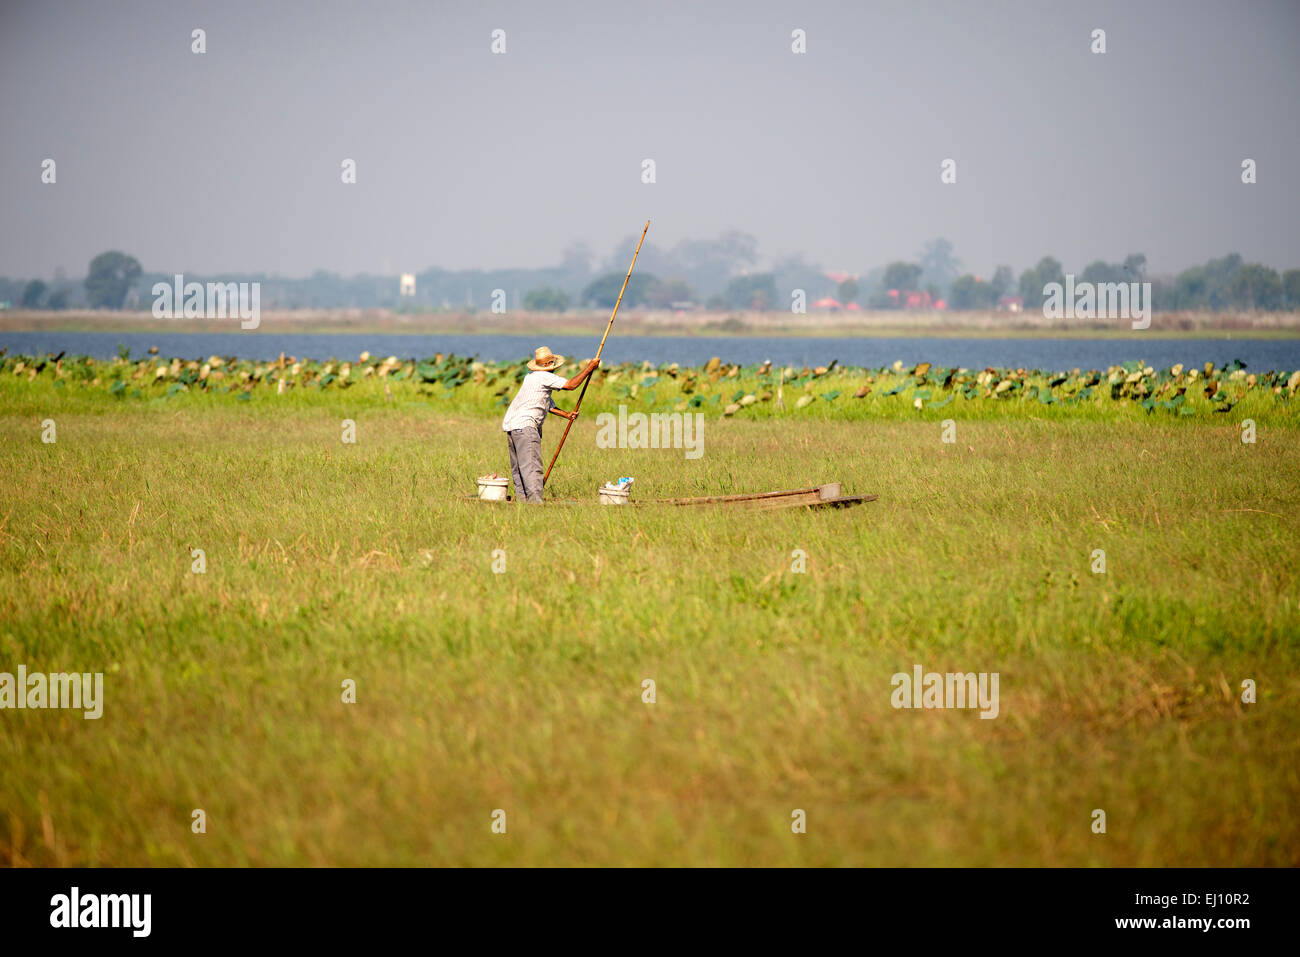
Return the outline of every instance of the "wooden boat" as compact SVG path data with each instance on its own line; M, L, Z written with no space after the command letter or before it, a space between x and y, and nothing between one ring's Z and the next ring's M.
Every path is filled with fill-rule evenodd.
M640 501L612 507L622 508L683 507L701 507L720 506L759 510L790 508L843 508L877 500L877 495L844 496L838 482L808 488L769 492ZM575 500L548 500L547 504L583 505L592 503ZM482 501L476 496L466 496L469 501ZM514 497L507 497L506 502L512 502Z

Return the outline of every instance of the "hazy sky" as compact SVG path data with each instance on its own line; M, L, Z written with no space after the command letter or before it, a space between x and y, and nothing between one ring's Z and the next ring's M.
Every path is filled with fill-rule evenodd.
M1091 260L1145 251L1153 272L1168 272L1232 251L1280 268L1300 266L1300 2L852 2L456 2L452 3L123 0L0 2L0 275L48 277L60 265L80 277L93 254L115 247L137 256L148 271L311 273L550 265L575 241L587 241L601 259L651 217L651 241L662 247L735 228L755 234L765 258L798 251L829 269L856 272L915 254L926 239L946 235L969 270L984 274L1003 261L1020 270L1049 252L1079 272ZM1258 184L1241 184L1242 159L1258 162ZM939 182L944 158L957 160L957 184ZM1106 54L1089 52L1093 28L1106 30ZM57 184L41 184L41 162L57 162ZM345 157L357 162L357 184L340 182ZM193 29L206 29L207 53L191 53ZM644 158L657 162L657 183L640 182ZM790 51L795 28L807 31L807 54ZM491 53L491 31L506 31L506 54Z

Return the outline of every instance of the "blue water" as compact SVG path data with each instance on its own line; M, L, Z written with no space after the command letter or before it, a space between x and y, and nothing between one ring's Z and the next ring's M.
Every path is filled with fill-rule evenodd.
M1238 358L1252 371L1300 370L1300 339L1155 339L1136 334L1126 339L977 338L899 337L894 338L678 337L610 337L602 357L611 364L627 361L697 365L716 355L729 362L755 364L768 359L779 365L820 365L837 358L843 366L881 367L900 360L907 366L924 360L941 367L1005 367L1049 370L1100 369L1127 360L1140 359L1160 369L1177 363L1199 366L1208 361L1220 365ZM266 361L283 353L301 359L354 359L364 350L375 356L426 357L437 352L476 356L486 361L523 359L542 343L564 355L582 359L593 354L599 340L594 336L433 334L307 334L258 331L213 333L0 332L0 346L13 354L70 353L109 359L116 355L119 342L129 348L133 357L143 357L152 345L165 357L202 358L214 354Z

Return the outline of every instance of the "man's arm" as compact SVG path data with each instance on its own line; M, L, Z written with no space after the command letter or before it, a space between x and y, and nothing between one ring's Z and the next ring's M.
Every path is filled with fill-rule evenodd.
M578 388L583 382L599 365L599 358L593 358L578 375L568 380L561 388L567 391L571 391Z
M576 377L568 380L558 388L568 391L578 388L599 365L599 358L593 358ZM552 405L547 411L574 422L579 414L576 410L571 413Z

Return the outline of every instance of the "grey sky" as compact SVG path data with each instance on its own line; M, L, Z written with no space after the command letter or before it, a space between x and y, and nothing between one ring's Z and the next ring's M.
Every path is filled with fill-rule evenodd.
M659 247L735 228L755 234L764 258L798 251L827 268L858 272L916 252L930 237L947 236L967 268L986 276L1001 261L1022 269L1049 252L1075 271L1094 259L1145 251L1153 272L1168 272L1232 251L1279 268L1300 266L1300 4L1293 2L941 3L467 2L15 2L3 0L0 15L0 275L48 277L59 264L78 277L94 253L118 247L158 271L360 272L555 264L567 244L585 240L601 258L649 217ZM339 182L344 157L358 161L358 184ZM1089 53L1090 31L1106 29L1108 53ZM940 162L957 160L958 184L940 184ZM1258 162L1258 184L1241 185L1240 162ZM40 164L56 159L58 184L40 184ZM790 52L794 28L807 30L808 54ZM492 29L506 30L507 54L490 53ZM207 31L207 54L190 53L190 33ZM639 165L656 160L658 183L642 185Z

